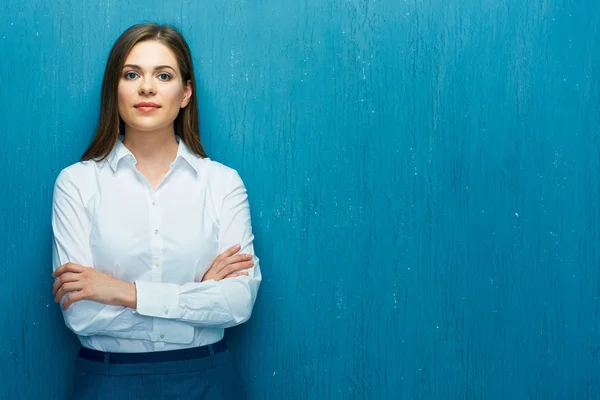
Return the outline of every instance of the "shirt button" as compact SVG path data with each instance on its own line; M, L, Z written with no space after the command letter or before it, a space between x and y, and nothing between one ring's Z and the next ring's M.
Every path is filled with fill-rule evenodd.
M155 206L156 206L156 202L153 202L152 205Z
M164 335L162 332L160 335L161 340L163 337L164 339Z
M164 314L167 315L168 315L168 309L165 309Z
M159 230L158 232L158 230L154 230L154 234L157 235L158 235Z

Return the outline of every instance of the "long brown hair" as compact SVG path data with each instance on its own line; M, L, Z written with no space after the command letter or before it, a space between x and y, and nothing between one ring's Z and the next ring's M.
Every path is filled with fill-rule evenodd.
M117 142L119 134L125 134L125 126L118 112L118 87L123 66L127 56L133 47L139 42L151 40L158 41L166 46L174 53L185 85L187 81L191 82L192 96L187 106L179 111L174 123L175 132L191 151L204 158L206 155L200 140L198 109L194 72L190 49L182 35L177 29L169 25L151 24L137 24L126 30L117 40L112 48L105 68L102 85L100 114L94 136L90 145L83 155L81 161L93 160L102 161L108 156Z

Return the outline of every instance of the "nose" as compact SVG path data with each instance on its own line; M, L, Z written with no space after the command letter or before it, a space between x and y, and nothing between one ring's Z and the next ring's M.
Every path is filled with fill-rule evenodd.
M144 78L140 79L139 80L140 83L138 89L138 94L143 95L157 94L156 93L156 91L152 77L148 78Z

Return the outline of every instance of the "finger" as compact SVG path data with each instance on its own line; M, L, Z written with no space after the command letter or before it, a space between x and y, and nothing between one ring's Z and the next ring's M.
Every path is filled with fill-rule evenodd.
M227 265L225 268L224 267L221 271L217 276L218 276L220 280L235 272L250 268L254 265L254 261L245 261L241 262L235 263Z
M63 284L70 282L76 282L81 280L82 274L73 273L67 272L69 273L65 273L57 278L53 284L53 294L57 294L56 293L60 288Z
M53 294L57 294L56 293L62 284L69 282L73 282L78 280L79 278L78 274L74 273L65 273L63 274L57 278L53 284Z
M249 275L248 272L235 272L237 273L233 273L225 277L224 279L230 278L234 278L240 276L247 276Z
M223 267L218 267L221 262L226 258L236 253L240 249L240 245L236 244L235 246L232 246L217 256L212 263L208 269L210 269L209 270L218 268L219 269Z
M66 297L66 299L62 307L63 310L67 310L72 304L78 301L83 300L85 299L85 295L83 291L78 291L73 293L72 293Z
M60 302L65 295L71 292L82 290L84 287L83 283L79 281L75 282L73 282L67 283L61 286L61 287L57 292L55 296L55 302Z
M78 282L72 282L62 285L61 287L56 293L54 301L58 303L62 299L64 295L70 292L76 291L81 289L82 285Z
M55 278L72 269L72 263L67 263L60 266L53 272L52 277Z
M215 271L217 273L218 273L224 268L228 265L240 262L248 261L252 259L254 257L250 254L239 254L231 256L230 256L224 259L216 266Z
M227 259L226 259L228 263L235 263L245 261L252 260L253 256L252 254L239 254L228 257Z
M73 272L77 273L83 271L83 266L79 265L80 264L70 263L71 262L64 264L57 268L52 275L53 279L61 275L66 272Z
M218 263L219 262L225 258L230 256L234 254L238 251L239 251L241 247L238 243L223 252L216 258L214 263Z

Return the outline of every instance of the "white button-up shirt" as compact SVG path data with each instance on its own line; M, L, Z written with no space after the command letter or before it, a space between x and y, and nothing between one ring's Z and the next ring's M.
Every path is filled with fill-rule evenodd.
M54 189L52 217L53 237L53 268L71 262L94 268L115 278L136 283L137 297L137 310L122 306L113 306L87 300L75 302L63 314L67 326L76 333L83 347L110 352L141 352L171 350L199 346L215 342L223 337L224 329L243 323L250 317L261 279L258 257L253 257L254 265L246 276L201 282L203 275L221 252L236 244L241 244L240 253L254 255L253 240L249 208L245 186L236 171L221 164L195 155L180 140L176 159L160 185L154 191L143 175L137 170L135 157L122 142L122 136L106 160L78 162L64 169L57 178Z

